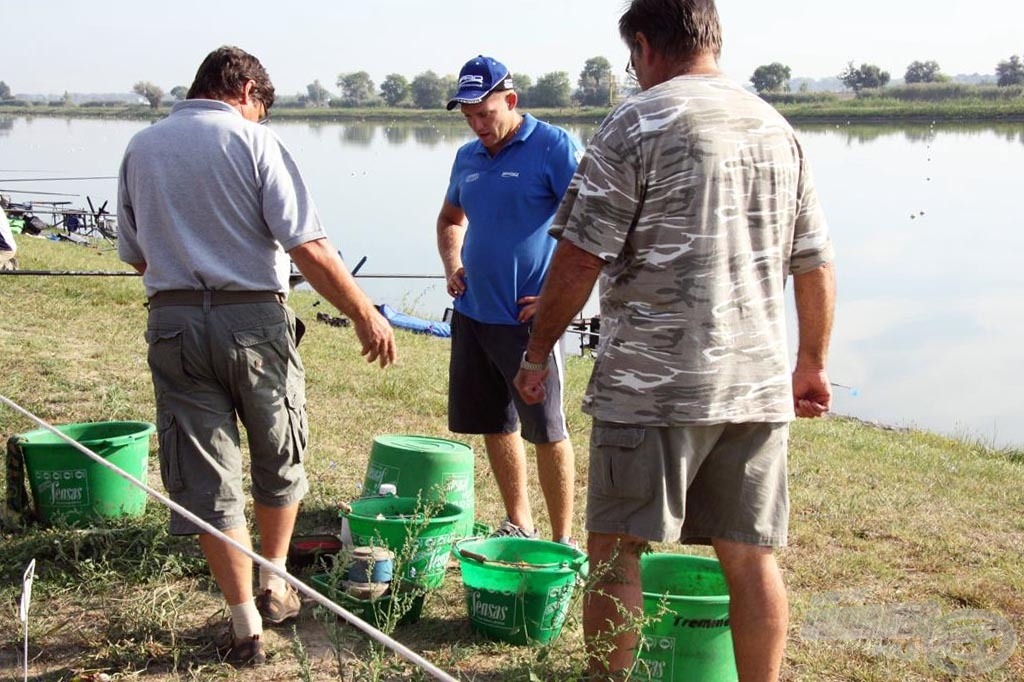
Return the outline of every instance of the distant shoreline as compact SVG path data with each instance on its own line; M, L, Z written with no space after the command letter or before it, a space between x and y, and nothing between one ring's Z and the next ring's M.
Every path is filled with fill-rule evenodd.
M776 103L775 108L790 121L796 123L847 123L870 124L917 123L1011 123L1024 122L1024 98L996 101L955 99L932 102L912 102L893 100L847 100L807 103ZM461 122L459 115L436 109L429 110L378 107L374 108L321 108L317 109L275 108L272 112L273 120L324 122L433 123ZM157 120L166 116L171 108L165 106L155 110L137 105L117 107L89 107L11 106L0 106L0 116L37 116L94 119L137 120ZM609 114L610 108L535 109L523 108L543 120L559 123L599 123Z

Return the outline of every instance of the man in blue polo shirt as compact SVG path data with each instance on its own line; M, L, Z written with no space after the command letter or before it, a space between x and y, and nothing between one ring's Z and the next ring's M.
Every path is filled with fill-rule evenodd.
M551 521L553 540L571 544L574 485L574 456L562 408L563 361L557 349L542 363L530 363L531 368L549 367L547 400L539 405L525 405L511 384L523 361L531 321L556 241L546 232L582 155L582 149L566 131L516 111L518 100L508 68L492 58L480 56L467 62L460 72L459 89L448 104L449 111L458 105L477 139L462 146L457 153L445 199L437 221L438 248L446 273L448 293L455 298L449 388L449 428L456 433L483 434L489 460L508 516L496 529L496 536L537 537L527 490L527 466L524 439L536 446L538 477Z

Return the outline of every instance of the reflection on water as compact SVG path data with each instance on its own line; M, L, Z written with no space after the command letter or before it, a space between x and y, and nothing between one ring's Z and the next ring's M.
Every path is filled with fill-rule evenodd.
M909 142L927 142L942 134L954 133L960 136L971 136L986 137L994 135L1009 142L1024 143L1024 125L1012 123L966 123L953 125L936 123L909 123L898 126L865 124L801 124L797 126L798 131L809 133L832 133L850 143L867 144L883 138L898 136Z
M1019 349L1024 333L1024 269L1018 264L1024 248L1017 197L1024 160L1024 125L809 125L797 127L829 218L838 255L839 301L830 363L833 380L859 388L859 397L841 390L836 398L836 410L866 419L980 438L996 444L1024 447L1024 378ZM421 275L421 279L359 279L374 301L436 319L450 303L440 280L426 277L441 274L434 229L457 148L472 137L460 114L414 122L358 123L270 121L291 151L310 186L329 235L350 266L367 257L361 274ZM7 168L31 169L60 168L70 176L115 175L128 138L148 122L0 117L0 157ZM117 186L113 179L17 188L64 192L113 201ZM590 140L598 124L571 124L564 126L581 141Z
M411 129L410 126L390 125L383 127L383 134L385 138L390 144L399 145L406 143L408 141Z
M419 144L431 147L435 146L445 139L445 135L441 128L431 125L422 125L412 127L412 132L414 140Z

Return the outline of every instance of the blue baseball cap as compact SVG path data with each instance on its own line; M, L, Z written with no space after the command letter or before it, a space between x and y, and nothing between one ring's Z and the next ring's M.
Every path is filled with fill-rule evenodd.
M447 104L447 110L451 110L459 104L477 104L494 92L514 89L511 74L506 66L492 58L480 55L465 64L460 71L457 92Z

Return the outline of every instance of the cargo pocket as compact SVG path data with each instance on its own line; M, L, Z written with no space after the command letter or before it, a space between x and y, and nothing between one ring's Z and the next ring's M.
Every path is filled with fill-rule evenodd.
M192 382L191 378L185 373L183 354L183 338L184 330L180 329L167 330L157 329L146 329L145 338L148 345L148 352L147 359L153 378L155 391L159 395L183 386L190 386Z
M158 432L159 456L161 480L165 489L168 493L180 492L185 489L185 483L182 474L178 438L178 430L176 422L172 415L160 414L158 421Z
M286 406L292 445L292 464L300 464L303 460L308 441L308 420L303 382L299 380L296 387L290 383L286 397Z
M589 478L589 485L597 492L606 497L626 499L650 499L653 495L650 477L650 466L645 452L639 449L645 438L644 427L595 422L591 435L592 449Z
M242 366L240 368L250 385L254 386L268 382L283 383L286 378L290 354L290 332L288 322L282 321L277 323L233 332L234 341L240 349L238 360Z

